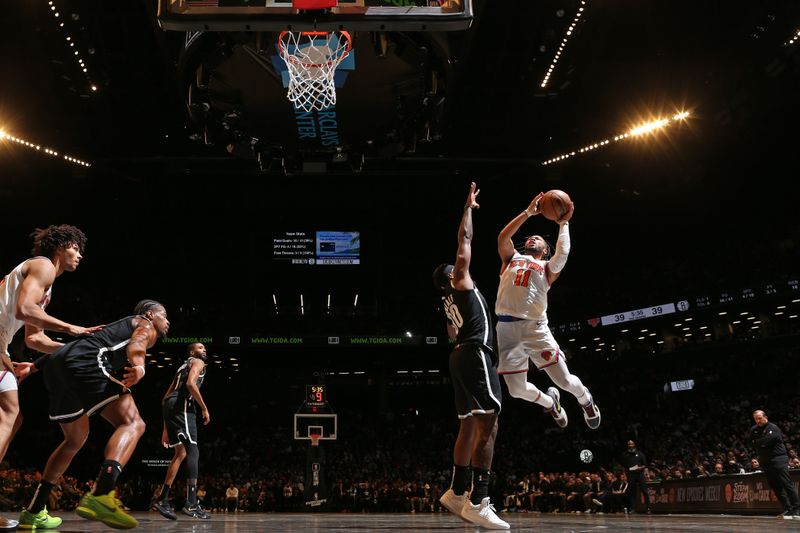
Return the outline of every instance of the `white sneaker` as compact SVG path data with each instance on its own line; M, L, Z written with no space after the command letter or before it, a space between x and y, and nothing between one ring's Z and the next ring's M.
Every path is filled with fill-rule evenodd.
M452 489L448 489L440 498L440 503L451 513L465 521L470 522L461 514L465 504L469 503L468 494L466 492L460 496L456 495Z
M9 519L0 516L0 530L10 530L18 528L19 523L17 520Z
M584 418L588 427L591 429L596 429L600 426L601 420L601 414L599 409L594 402L590 393L590 403L581 406L584 412Z
M546 395L550 396L553 400L554 404L551 409L545 410L552 416L556 423L561 428L567 427L568 421L567 412L563 410L560 401L560 392L556 387L551 387L546 390Z
M485 497L481 501L480 505L474 505L468 499L464 504L462 511L462 517L472 523L488 529L510 529L510 525L498 517L492 504L489 497Z

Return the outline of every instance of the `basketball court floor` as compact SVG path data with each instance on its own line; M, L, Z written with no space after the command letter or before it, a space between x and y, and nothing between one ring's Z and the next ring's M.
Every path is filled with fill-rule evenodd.
M175 521L166 520L156 513L133 513L141 525L134 531L157 532L222 532L227 533L267 531L271 532L288 531L318 532L339 531L383 531L448 532L479 531L478 527L469 525L448 514L335 514L329 513L283 514L266 513L214 514L210 520L179 519ZM800 531L800 520L782 520L772 516L692 515L599 515L504 514L500 516L511 525L511 531L544 533L553 532L670 532L736 533ZM64 522L59 532L109 531L103 524L84 520L71 513L62 513Z

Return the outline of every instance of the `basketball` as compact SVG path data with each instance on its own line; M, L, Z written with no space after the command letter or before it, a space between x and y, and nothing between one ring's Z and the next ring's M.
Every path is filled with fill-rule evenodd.
M539 202L539 209L544 217L552 221L558 221L569 210L571 202L569 195L563 191L554 189L546 192Z

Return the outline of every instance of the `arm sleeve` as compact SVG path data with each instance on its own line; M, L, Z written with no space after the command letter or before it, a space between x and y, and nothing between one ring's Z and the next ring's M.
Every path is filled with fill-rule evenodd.
M566 222L560 226L559 236L557 240L555 252L549 263L549 268L551 272L556 273L560 272L565 266L570 249L569 223Z

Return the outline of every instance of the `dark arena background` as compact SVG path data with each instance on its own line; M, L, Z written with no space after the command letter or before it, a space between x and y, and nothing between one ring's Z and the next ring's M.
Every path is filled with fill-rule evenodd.
M602 411L602 426L590 431L573 396L561 392L570 423L561 430L540 406L510 396L505 384L489 492L498 515L518 531L761 531L800 528L800 521L775 519L785 510L752 460L758 454L749 437L753 410L763 409L784 434L794 486L800 478L800 393L800 233L798 167L800 96L800 4L793 2L594 0L341 1L337 7L306 11L287 1L100 0L6 0L0 4L0 276L29 256L33 229L72 223L87 233L88 245L78 270L58 278L47 313L76 325L104 324L131 314L137 301L149 297L165 304L171 324L168 336L149 350L145 377L131 391L147 428L118 482L117 495L145 530L200 531L460 530L471 527L444 510L438 499L450 486L457 427L448 359L451 349L440 297L430 280L436 265L455 261L458 225L471 180L479 186L470 272L493 310L500 266L496 235L543 190L565 190L575 203L568 264L549 294L549 328ZM206 344L210 360L202 392L213 418L199 430L201 504L212 514L207 522L181 515L175 523L149 509L173 452L161 447L161 399L192 341ZM14 520L33 495L48 457L63 437L57 424L48 420L48 394L40 373L20 384L21 425L0 468L0 512ZM335 73L337 102L322 110L297 110L286 96L289 73L278 44L280 32L349 31L352 49ZM96 476L112 426L95 415L89 436L47 506L51 515L63 517L62 531L102 531L106 526L78 518L72 510ZM590 492L593 476L619 480L629 439L646 455L650 514L640 494L629 513L624 497ZM558 225L535 216L515 235L516 245L535 232L555 243ZM36 359L19 332L8 349L16 362ZM183 505L185 474L181 471L172 492L177 510ZM544 391L552 382L532 366L528 379ZM308 425L323 427L320 447L311 447ZM236 503L225 498L231 484L239 489ZM308 490L313 478L321 482L316 496Z

